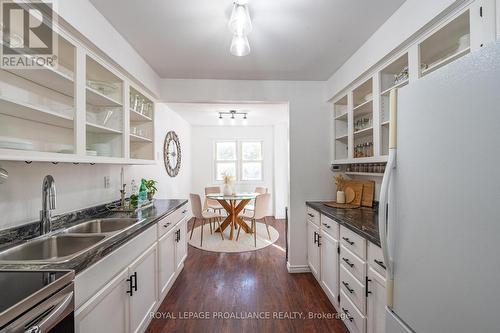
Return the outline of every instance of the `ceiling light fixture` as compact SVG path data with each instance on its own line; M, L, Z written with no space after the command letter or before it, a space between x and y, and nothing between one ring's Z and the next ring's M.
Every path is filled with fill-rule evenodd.
M253 28L247 4L249 0L236 0L233 5L232 13L230 19L228 23L228 27L231 32L233 36L231 44L230 49L231 54L238 56L247 56L250 52L250 47L247 35L251 32Z
M245 112L238 112L235 110L231 110L228 112L219 112L219 116L218 119L219 125L223 125L223 115L229 115L230 117L230 123L231 125L235 125L236 123L236 116L239 115L243 115L243 122L242 120L243 125L246 125L247 123L247 113Z

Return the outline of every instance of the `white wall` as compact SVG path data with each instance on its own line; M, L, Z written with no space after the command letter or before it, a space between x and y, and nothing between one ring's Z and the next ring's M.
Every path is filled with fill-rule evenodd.
M307 263L305 200L320 200L333 198L334 190L333 175L329 169L331 160L330 143L331 138L329 105L326 101L324 82L268 81L232 80L187 80L165 79L162 83L162 97L164 101L173 102L254 101L279 102L289 102L290 164L290 203L289 226L289 263L292 268L305 268Z
M214 180L215 168L213 161L214 155L214 145L217 140L262 140L263 150L263 181L253 182L235 182L236 191L245 192L252 192L256 186L260 186L267 187L273 198L273 205L268 212L269 216L274 215L277 192L282 196L284 191L287 198L287 189L280 188L277 190L274 185L275 172L285 172L286 170L275 170L274 151L275 144L274 130L273 126L192 126L191 148L192 156L192 181L191 192L204 196L204 188L208 186L223 186L221 182L218 182ZM280 206L278 210L283 211L285 206Z
M0 185L0 229L24 224L38 220L41 207L41 186L44 175L50 174L55 178L57 190L57 207L56 214L63 213L104 203L119 199L120 179L120 166L112 165L77 165L62 163L55 165L51 163L33 163L29 165L23 162L0 162L0 166L8 171L9 175L7 183ZM132 178L151 178L159 181L157 198L188 198L191 174L190 133L190 125L165 105L157 105L155 129L156 151L160 158L157 165L147 166L124 166L126 181L129 185ZM168 176L163 166L163 140L168 130L175 130L179 136L183 150L181 170L178 176L174 178ZM110 188L104 188L104 176L110 176Z
M289 205L289 189L290 185L289 178L289 139L288 124L284 123L282 124L276 124L274 127L274 189L275 209L275 217L281 219L285 218L285 210Z
M327 83L327 94L328 98L332 98L365 72L406 41L416 34L438 15L452 5L456 5L466 0L407 0L343 65L331 76Z

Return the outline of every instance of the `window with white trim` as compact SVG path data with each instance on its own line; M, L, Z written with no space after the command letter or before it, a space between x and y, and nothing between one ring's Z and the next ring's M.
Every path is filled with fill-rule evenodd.
M236 181L249 182L254 182L263 181L263 160L262 141L258 140L242 140L222 141L215 141L214 163L215 181L222 181L225 174L233 176Z

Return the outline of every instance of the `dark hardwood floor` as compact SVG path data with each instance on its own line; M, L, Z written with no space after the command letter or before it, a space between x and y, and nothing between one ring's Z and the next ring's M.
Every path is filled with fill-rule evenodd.
M288 274L286 267L285 257L284 220L267 220L280 232L280 238L275 244L259 251L231 254L206 252L189 246L185 267L172 287L159 309L156 318L152 320L147 332L297 332L348 332L341 320L337 318L335 310L312 274ZM324 318L309 319L310 312ZM206 315L207 319L199 318Z

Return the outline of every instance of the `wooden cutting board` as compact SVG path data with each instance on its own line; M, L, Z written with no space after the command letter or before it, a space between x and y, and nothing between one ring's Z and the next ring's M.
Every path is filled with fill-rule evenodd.
M349 187L353 190L355 194L355 198L354 199L350 204L354 206L361 206L362 202L363 192L363 183L361 183L350 181L346 181L345 184L345 188Z
M330 201L332 202L325 202L324 205L335 208L347 209L351 209L360 208L359 204L358 206L350 204L341 204L334 201Z
M375 183L374 181L366 180L351 180L347 182L346 181L346 186L348 186L352 187L353 186L347 184L357 184L362 186L361 206L366 207L373 207L374 196L375 192Z

